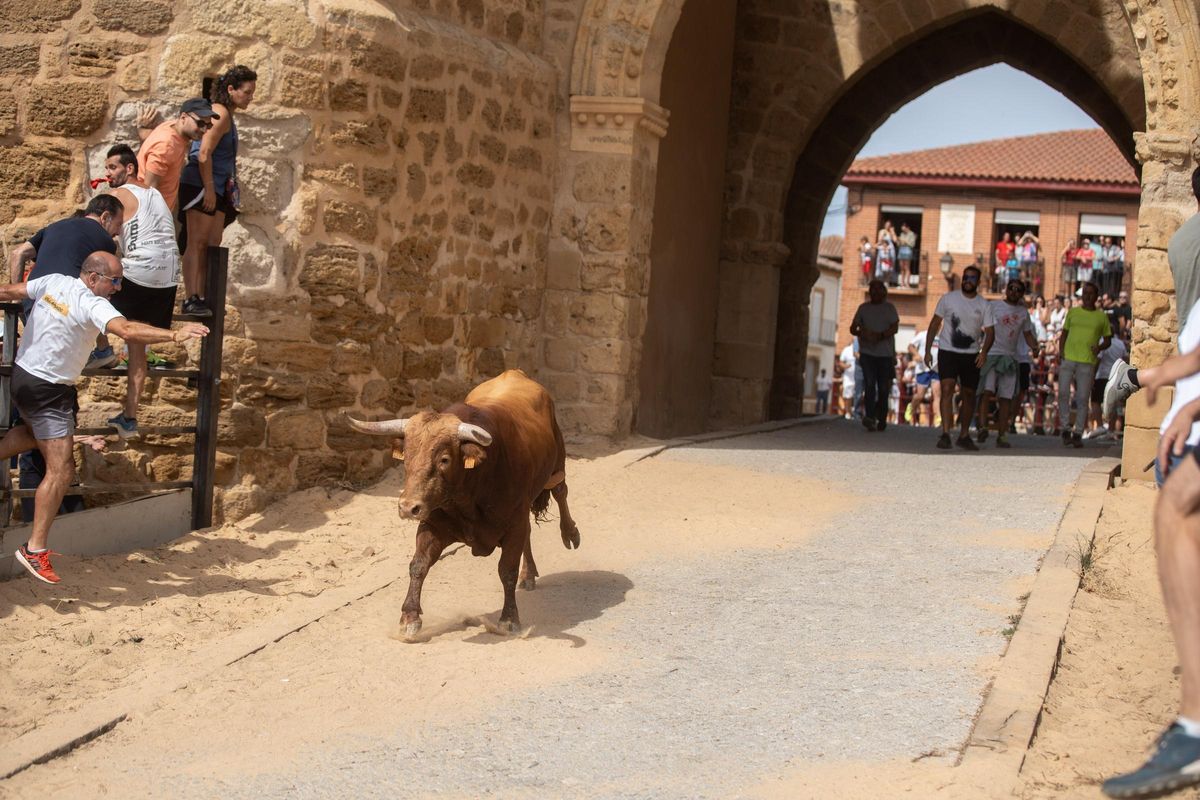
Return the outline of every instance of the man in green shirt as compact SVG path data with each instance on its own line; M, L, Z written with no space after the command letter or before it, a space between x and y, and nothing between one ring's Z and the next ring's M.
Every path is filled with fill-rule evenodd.
M1097 308L1098 287L1089 281L1082 286L1082 306L1073 307L1068 311L1060 338L1061 357L1058 380L1058 409L1063 445L1082 448L1082 434L1087 421L1090 397L1099 355L1111 344L1112 330L1106 313ZM1075 430L1073 434L1070 427L1071 389L1072 382L1075 387Z

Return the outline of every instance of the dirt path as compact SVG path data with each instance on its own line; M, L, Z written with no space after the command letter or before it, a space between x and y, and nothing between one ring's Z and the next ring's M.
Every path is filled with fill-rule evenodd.
M182 797L473 796L502 787L501 796L794 796L793 787L885 775L912 789L954 761L1004 644L1003 630L1020 605L1083 458L1032 439L1024 453L938 454L922 432L898 431L876 452L859 428L829 424L674 451L630 467L622 455L569 464L572 506L583 533L583 549L565 552L552 525L534 533L542 579L537 590L518 596L526 632L510 640L487 631L501 600L494 559L474 559L464 550L440 562L426 583L424 643L406 645L392 638L405 582L400 581L179 692L72 755L23 772L0 788L16 796L163 796ZM366 493L302 493L258 519L190 538L144 557L61 560L61 572L87 579L50 592L26 580L2 584L6 693L32 685L55 714L152 676L204 651L232 631L267 621L381 567L404 576L413 527L395 518L395 476ZM917 491L949 476L973 488L973 503L957 506L945 527L928 524L934 496ZM12 703L4 734L9 740L34 723L26 703ZM1023 487L1031 502L1012 506L1013 486Z

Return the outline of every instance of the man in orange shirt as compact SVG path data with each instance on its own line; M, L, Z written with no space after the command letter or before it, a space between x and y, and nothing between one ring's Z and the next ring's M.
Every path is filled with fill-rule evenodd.
M183 102L179 116L175 119L159 124L145 139L138 153L138 174L149 188L157 189L166 201L172 213L176 212L180 177L191 142L200 140L206 130L212 127L214 119L219 119L208 99L194 98Z

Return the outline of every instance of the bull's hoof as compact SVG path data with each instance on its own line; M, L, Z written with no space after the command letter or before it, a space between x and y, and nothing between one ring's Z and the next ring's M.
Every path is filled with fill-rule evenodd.
M578 549L580 545L580 534L577 526L572 523L569 527L565 526L561 529L561 535L564 546L568 549Z
M404 633L406 639L414 639L419 633L422 627L422 622L419 618L415 620L404 622Z
M499 631L504 634L511 634L519 632L520 628L520 624L518 620L500 620L497 627Z
M536 588L536 576L530 576L520 580L519 586L522 590L531 591Z

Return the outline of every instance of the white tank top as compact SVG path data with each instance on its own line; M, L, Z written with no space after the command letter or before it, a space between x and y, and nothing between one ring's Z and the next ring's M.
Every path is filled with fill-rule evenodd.
M169 288L177 285L180 275L180 259L173 216L162 195L157 189L127 183L122 187L134 195L138 202L138 208L133 218L124 222L121 239L123 253L122 262L125 276L139 285L155 288Z

